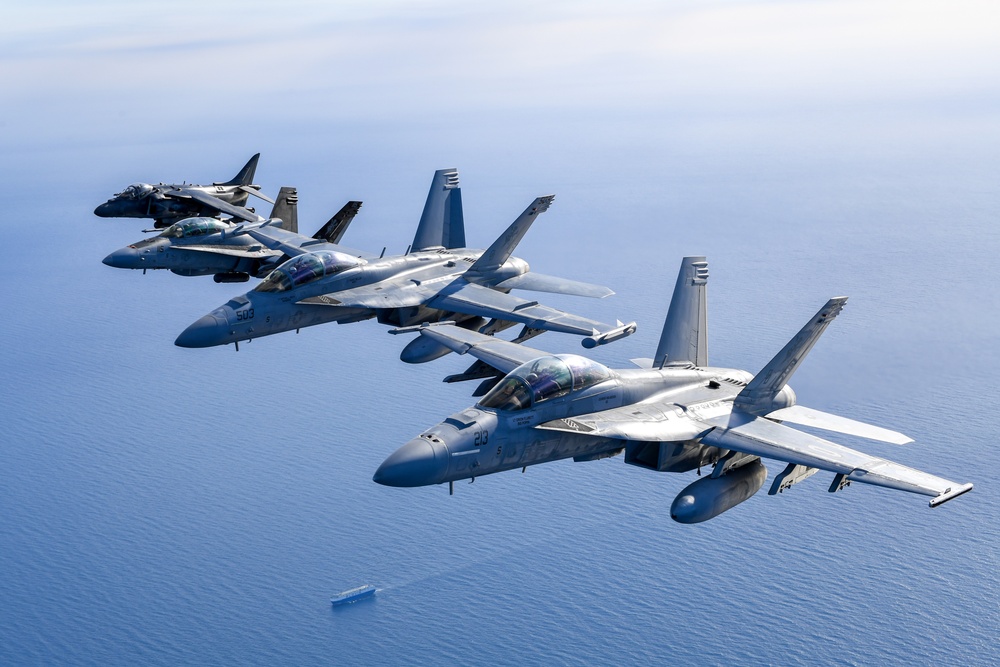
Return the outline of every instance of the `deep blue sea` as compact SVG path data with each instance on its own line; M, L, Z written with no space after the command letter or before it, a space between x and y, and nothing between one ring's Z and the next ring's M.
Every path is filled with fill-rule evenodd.
M409 116L381 107L369 117L334 106L294 106L296 123L268 96L172 101L160 111L141 79L129 81L142 103L126 96L94 102L72 85L60 104L20 93L0 127L3 210L0 227L0 665L626 665L995 665L1000 663L1000 453L1000 261L1000 130L995 113L951 107L731 107L685 113L603 103L597 108L512 106ZM695 476L648 472L614 459L588 463L557 462L448 487L392 490L370 481L381 460L423 429L471 403L471 386L440 382L472 361L454 356L412 367L396 358L406 341L374 322L318 327L212 350L177 349L172 341L188 324L246 288L160 272L145 274L104 267L103 256L142 237L143 221L97 219L92 208L133 181L228 180L254 151L263 153L256 180L272 195L281 184L299 186L301 229L309 234L350 198L366 202L345 239L351 246L400 253L410 243L433 170L460 168L469 244L485 248L536 195L558 195L516 252L541 272L610 285L618 294L602 301L545 295L543 302L605 321L637 319L639 333L591 354L613 368L653 354L681 256L704 253L709 259L709 350L711 364L757 371L831 295L851 299L791 382L801 404L900 430L916 440L903 447L838 436L830 439L960 482L975 482L974 492L931 511L927 498L858 484L832 495L823 472L777 498L761 493L708 523L684 527L669 518L670 502ZM330 595L367 582L380 588L374 599L331 609ZM577 338L545 333L532 346L554 352L582 352Z
M469 363L454 357L413 368L395 359L404 342L373 322L308 329L225 348L186 351L171 344L179 330L241 289L203 279L109 269L99 261L108 252L142 236L136 221L96 219L90 209L113 190L158 166L124 168L108 151L82 146L43 157L26 155L2 226L2 470L0 488L0 664L941 664L994 665L998 659L997 387L997 185L901 162L868 173L808 174L795 165L765 164L752 176L710 165L659 164L662 190L590 169L571 168L540 183L507 182L494 168L462 169L469 238L485 246L534 195L555 190L557 201L518 251L539 270L607 283L619 293L603 301L551 297L547 301L601 318L637 318L641 332L593 354L613 367L652 353L681 255L705 252L710 260L711 361L756 371L830 295L848 294L852 299L793 380L801 403L900 429L917 440L904 448L842 437L840 441L977 487L972 494L931 511L923 497L858 485L831 496L823 474L777 498L761 494L707 524L682 527L667 516L672 499L694 476L652 473L611 460L582 464L563 462L477 479L476 484L404 490L377 486L370 477L383 458L426 426L471 403L468 387L438 381ZM327 214L314 201L329 178L328 210L350 196L367 200L348 238L357 246L405 248L436 162L412 168L404 189L390 178L371 178L358 196L336 178L268 166L266 151L259 181L301 182L303 230L319 225ZM375 599L332 610L329 595L369 581L381 588ZM534 346L554 351L577 351L577 339L546 333ZM209 179L243 160L239 153L189 175ZM380 215L389 204L407 212L398 222Z

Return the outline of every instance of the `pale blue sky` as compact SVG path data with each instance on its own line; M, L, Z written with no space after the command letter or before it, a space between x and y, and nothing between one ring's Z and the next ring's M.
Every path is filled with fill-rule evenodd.
M437 2L147 3L7 3L0 11L0 75L6 110L2 144L22 144L23 129L36 130L39 122L61 124L76 116L78 122L46 129L49 137L71 139L83 127L107 136L135 123L167 123L179 131L236 116L243 121L370 121L460 113L529 112L533 114L670 113L741 117L801 110L814 115L850 110L993 114L1000 103L1000 6L988 1L910 2L877 0L828 2L516 2L494 3Z

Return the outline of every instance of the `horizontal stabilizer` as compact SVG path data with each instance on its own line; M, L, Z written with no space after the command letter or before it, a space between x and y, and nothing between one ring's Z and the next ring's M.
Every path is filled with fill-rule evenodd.
M529 272L503 281L494 286L499 289L518 289L560 294L596 298L603 298L615 294L612 290L606 287L533 272Z
M792 423L869 439L901 445L913 442L912 438L900 433L847 418L798 405L777 410L766 415L769 419Z

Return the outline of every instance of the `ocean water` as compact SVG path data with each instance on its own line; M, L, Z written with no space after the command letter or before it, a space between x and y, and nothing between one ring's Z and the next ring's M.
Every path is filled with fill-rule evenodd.
M0 127L4 211L0 227L0 665L345 664L996 665L1000 660L998 387L1000 360L999 126L988 104L966 97L924 107L922 100L829 108L790 104L643 108L642 104L511 105L419 113L382 106L384 87L358 88L342 107L312 89L288 109L268 98L155 100L148 88L98 99L80 83L52 92L24 84ZM684 527L668 518L671 500L695 475L657 474L612 459L588 463L559 462L481 478L455 488L389 489L370 481L381 460L421 430L473 402L470 387L439 382L471 361L453 356L415 367L397 361L405 341L373 322L311 328L208 351L176 348L172 341L189 323L244 289L204 279L110 269L99 261L110 251L141 238L142 221L97 219L92 208L132 181L226 180L256 151L263 152L257 179L269 193L288 183L300 187L300 228L310 232L350 198L366 201L345 240L355 247L401 253L411 240L433 169L460 168L470 245L488 245L535 196L556 192L557 199L516 252L539 271L610 285L618 294L600 301L545 295L544 302L602 320L638 320L637 334L591 354L613 368L653 353L681 256L706 253L710 262L709 341L711 363L757 371L829 297L846 293L851 300L791 382L802 404L900 430L916 440L903 447L843 437L832 440L975 486L974 492L932 511L924 497L860 485L830 495L822 473L776 498L760 494L705 524ZM380 588L374 599L332 609L329 596L367 582ZM532 344L542 350L580 352L578 338L545 333ZM142 56L169 65L172 50ZM58 50L52 61L73 67Z
M607 664L663 662L674 664L994 664L998 657L996 422L997 339L995 185L960 182L914 184L771 174L775 186L750 185L733 173L670 174L672 195L703 201L644 201L624 215L606 190L560 181L559 200L518 252L542 271L610 283L620 294L600 302L554 297L546 301L598 317L635 317L641 332L593 355L613 367L652 352L681 254L705 252L710 260L710 352L713 363L757 370L827 297L845 292L853 298L792 382L801 403L900 429L917 440L904 447L840 438L845 443L975 486L975 492L933 511L922 497L857 485L831 496L823 474L774 499L763 493L706 524L682 527L668 518L669 502L694 476L650 473L612 460L583 464L561 462L460 484L452 498L444 486L406 490L381 488L370 477L383 458L422 429L472 402L467 388L438 382L468 362L454 357L411 368L395 359L404 342L372 322L312 329L256 340L240 349L183 350L171 344L182 328L241 289L201 279L113 270L99 263L105 253L141 236L136 222L96 220L89 210L109 192L103 178L49 179L36 170L22 176L3 229L3 473L0 478L0 664ZM485 243L519 211L525 195L464 178L470 236ZM332 610L329 595L368 581L381 588L375 599ZM387 234L365 219L367 204L349 237L354 244L375 248ZM431 163L408 180L411 227L418 215ZM536 348L576 351L574 338L546 333ZM315 205L302 207L303 229L323 221ZM63 168L87 158L67 151ZM43 194L53 182L66 184L49 198ZM393 203L404 197L381 183ZM587 239L562 228L588 229Z

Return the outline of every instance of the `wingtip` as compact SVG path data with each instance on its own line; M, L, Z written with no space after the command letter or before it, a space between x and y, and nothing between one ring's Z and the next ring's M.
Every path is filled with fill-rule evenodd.
M937 507L946 502L965 494L973 489L973 483L968 483L955 487L951 487L929 501L929 507L933 508Z

